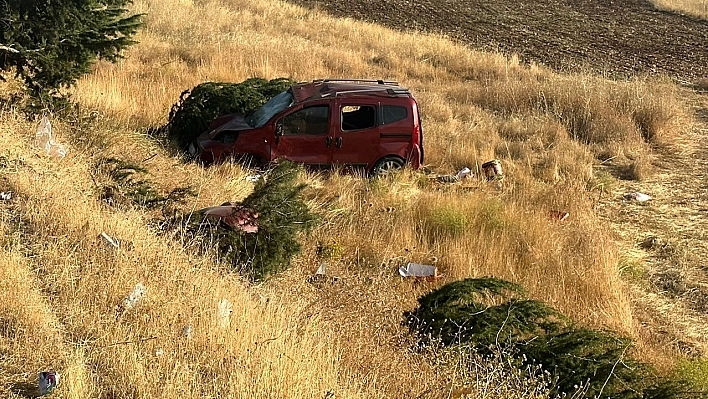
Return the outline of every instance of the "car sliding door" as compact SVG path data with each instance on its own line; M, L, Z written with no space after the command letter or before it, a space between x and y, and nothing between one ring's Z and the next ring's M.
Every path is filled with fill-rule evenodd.
M278 120L276 129L277 135L273 158L282 158L310 165L329 165L332 161L333 140L330 134L331 128L330 106L326 103L311 105L295 110Z
M338 104L337 116L338 120L334 132L334 142L333 163L340 165L359 167L365 167L374 162L381 156L380 145L380 136L377 126L378 104L353 100L340 100Z

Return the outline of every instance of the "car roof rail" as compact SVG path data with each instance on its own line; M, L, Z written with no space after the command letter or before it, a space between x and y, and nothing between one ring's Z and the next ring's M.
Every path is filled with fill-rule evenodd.
M343 95L363 93L377 93L384 94L383 90L372 87L371 88L359 89L348 90L336 91L322 96L326 97L333 94L335 97ZM387 95L408 95L410 94L409 90L405 88L391 89L384 90Z
M325 83L330 82L347 82L368 83L374 83L384 85L398 85L397 81L390 80L374 79L336 79L329 78L325 79L313 80L313 83L317 83L321 82Z

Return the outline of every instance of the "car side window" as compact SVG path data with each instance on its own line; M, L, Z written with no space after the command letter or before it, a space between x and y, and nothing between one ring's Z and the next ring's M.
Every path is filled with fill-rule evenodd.
M384 105L382 108L382 113L383 119L382 124L388 124L404 120L408 117L408 111L406 107L400 106Z
M284 117L282 121L284 135L324 135L328 133L329 117L329 105L319 105L301 109Z
M351 105L341 106L341 127L342 131L349 131L366 129L371 128L376 126L376 107L369 105L359 105L353 106Z

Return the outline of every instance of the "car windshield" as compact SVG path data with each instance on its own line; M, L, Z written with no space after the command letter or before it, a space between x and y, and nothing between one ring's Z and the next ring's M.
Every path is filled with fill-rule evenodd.
M293 94L289 90L281 93L272 98L246 118L247 124L253 128L257 128L261 127L276 114L293 105L294 101Z

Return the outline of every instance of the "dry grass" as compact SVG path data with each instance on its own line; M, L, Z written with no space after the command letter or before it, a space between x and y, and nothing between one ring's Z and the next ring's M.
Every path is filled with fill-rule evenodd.
M669 10L676 11L704 19L708 19L708 1L704 0L655 0L651 1L659 8Z
M0 344L7 355L0 360L0 388L5 395L15 395L35 379L37 371L54 367L67 376L58 393L63 397L149 398L196 397L444 397L461 388L448 378L460 365L431 363L429 358L409 350L410 339L400 325L402 312L414 308L416 298L433 286L401 281L396 268L408 261L437 264L448 281L471 276L493 275L524 284L534 298L546 301L585 325L612 328L637 336L628 295L618 273L619 251L594 211L596 198L586 188L598 179L592 167L597 158L622 168L632 167L636 179L646 175L651 148L670 145L690 120L669 81L610 82L590 75L562 76L497 55L471 52L440 37L398 33L361 22L334 19L278 1L135 1L134 10L147 13L148 25L120 64L99 63L74 89L82 110L73 123L54 122L59 141L70 145L70 154L63 160L47 159L32 144L36 121L26 122L12 105L0 109L0 191L12 190L15 199L0 205L2 294ZM475 178L455 185L440 185L421 173L406 172L390 180L367 180L353 175L305 175L308 202L323 218L289 271L261 285L250 285L220 269L213 259L187 251L179 238L159 235L149 221L160 214L139 208L120 210L101 203L93 177L96 161L113 156L144 164L164 191L189 183L199 194L185 206L186 211L242 198L252 189L241 166L227 163L206 169L182 162L145 135L149 129L165 124L168 111L181 92L205 80L239 81L252 76L270 78L285 76L300 80L327 77L394 78L411 87L422 108L429 166L441 172L468 166L479 175L478 165L493 158L501 158L507 178L497 183ZM528 385L484 365L476 377L483 382L475 392L486 397L529 397ZM318 243L335 243L342 249L329 262L328 272L340 280L316 287L306 281L322 260L315 254ZM146 285L147 298L133 310L118 306L138 282ZM220 324L216 306L223 297L235 305L228 327ZM118 238L124 246L116 253L97 237L103 231ZM571 213L564 224L549 216L554 209ZM181 335L186 324L193 328L191 338Z

